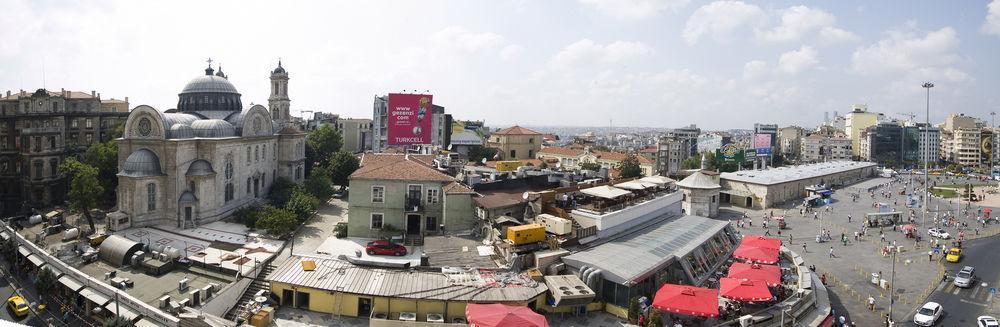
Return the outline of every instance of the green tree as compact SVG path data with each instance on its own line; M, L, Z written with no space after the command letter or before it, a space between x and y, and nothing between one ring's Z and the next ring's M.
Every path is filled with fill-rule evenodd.
M331 180L327 171L323 169L314 171L304 182L304 189L317 198L322 200L326 200L333 194L333 190Z
M360 167L360 160L353 154L343 151L333 153L328 162L327 171L333 184L341 186L347 186L349 183L349 176Z
M268 197L272 205L279 207L284 207L291 197L294 190L297 186L296 184L284 177L279 177L272 184Z
M57 280L56 276L53 271L50 270L49 267L43 267L39 272L37 278L36 288L40 296L51 295L56 289L57 284Z
M320 201L312 195L302 190L296 189L293 193L285 208L296 215L297 219L304 220L310 216L316 209Z
M270 235L277 236L282 236L293 230L297 226L299 222L291 211L284 209L276 208L272 206L265 206L258 212L259 218L256 222L256 228L263 229L267 231Z
M69 201L70 208L82 213L88 222L90 229L92 233L96 231L93 220L89 210L96 207L98 199L103 193L103 188L98 180L98 170L91 166L83 163L71 157L65 160L59 167L60 172L65 173L70 180Z
M324 124L315 130L309 133L306 139L306 146L310 149L313 156L312 161L314 166L325 166L331 155L339 151L342 146L342 138L340 132L336 130L329 124ZM308 160L309 151L307 151L307 162Z
M89 146L82 157L82 162L97 169L99 181L104 190L101 199L102 204L106 206L113 206L116 199L117 179L118 167L118 144L113 140L105 142L95 143Z
M593 145L595 146L591 146L591 150L595 151L610 152L613 150L609 147L605 145Z
M110 317L105 319L103 323L103 327L132 327L135 325L126 318L122 316L116 316Z
M681 169L700 169L701 161L701 160L700 156L690 156L681 162Z
M243 224L248 227L251 228L255 227L258 217L257 213L261 208L253 206L248 206L239 209L234 212L233 215L236 221Z
M627 155L628 156L617 165L620 172L620 178L626 178L641 177L643 174L639 162L638 158L635 153L631 153Z
M12 262L14 258L14 255L17 249L17 244L14 238L10 238L5 241L0 241L0 252L8 262Z
M599 171L601 167L600 164L595 163L591 162L583 162L578 164L578 167L582 170L584 170Z

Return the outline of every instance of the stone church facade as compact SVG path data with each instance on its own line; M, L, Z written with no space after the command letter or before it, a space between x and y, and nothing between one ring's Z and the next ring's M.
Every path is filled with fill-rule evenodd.
M163 111L144 105L133 108L126 122L123 137L119 140L118 211L109 216L109 227L114 230L140 226L167 225L188 228L225 218L240 208L263 201L277 178L286 178L296 183L303 181L305 135L289 122L288 75L280 63L271 73L271 94L269 98L269 109L259 104L243 109L240 95L220 68L217 73L210 65L203 75L191 80L180 93L177 108Z

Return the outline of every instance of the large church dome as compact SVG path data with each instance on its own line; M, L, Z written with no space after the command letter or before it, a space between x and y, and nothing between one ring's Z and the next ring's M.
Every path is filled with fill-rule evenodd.
M211 66L204 70L206 74L193 79L188 82L180 93L177 108L179 112L204 111L242 111L241 95L222 71L221 66L217 74Z

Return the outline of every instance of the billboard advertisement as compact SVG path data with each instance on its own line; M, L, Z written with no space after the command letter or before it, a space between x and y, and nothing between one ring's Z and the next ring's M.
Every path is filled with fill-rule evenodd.
M431 144L431 135L432 95L416 94L398 94L390 93L388 97L387 120L387 144L393 145Z
M772 134L754 134L754 148L756 151L757 156L767 156L771 154L771 142Z
M512 161L500 161L496 162L496 170L499 172L505 172L516 171L518 167L523 165L522 161L514 160Z
M744 161L744 152L742 149L738 149L733 143L728 143L716 150L716 160L718 164L727 163L740 162Z

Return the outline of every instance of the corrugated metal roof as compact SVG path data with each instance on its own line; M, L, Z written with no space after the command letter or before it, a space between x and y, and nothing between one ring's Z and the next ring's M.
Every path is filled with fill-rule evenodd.
M586 265L602 270L604 278L616 283L626 285L634 282L652 272L663 268L673 260L684 256L724 229L728 224L727 222L696 216L687 215L676 219L666 219L657 225L634 232L582 251L564 257L563 261L572 267L579 268Z
M324 290L366 295L418 299L478 302L514 302L527 301L548 290L544 284L530 280L526 275L516 275L506 287L494 286L488 282L476 283L483 278L477 274L447 275L439 272L411 271L359 267L344 261L319 257L293 256L280 265L270 276L268 281ZM302 270L301 260L311 260L316 262L317 268L312 271Z
M876 163L866 162L844 161L834 161L821 163L774 168L763 170L742 171L722 173L720 179L742 182L764 185L770 185L823 176L863 168L876 166Z

